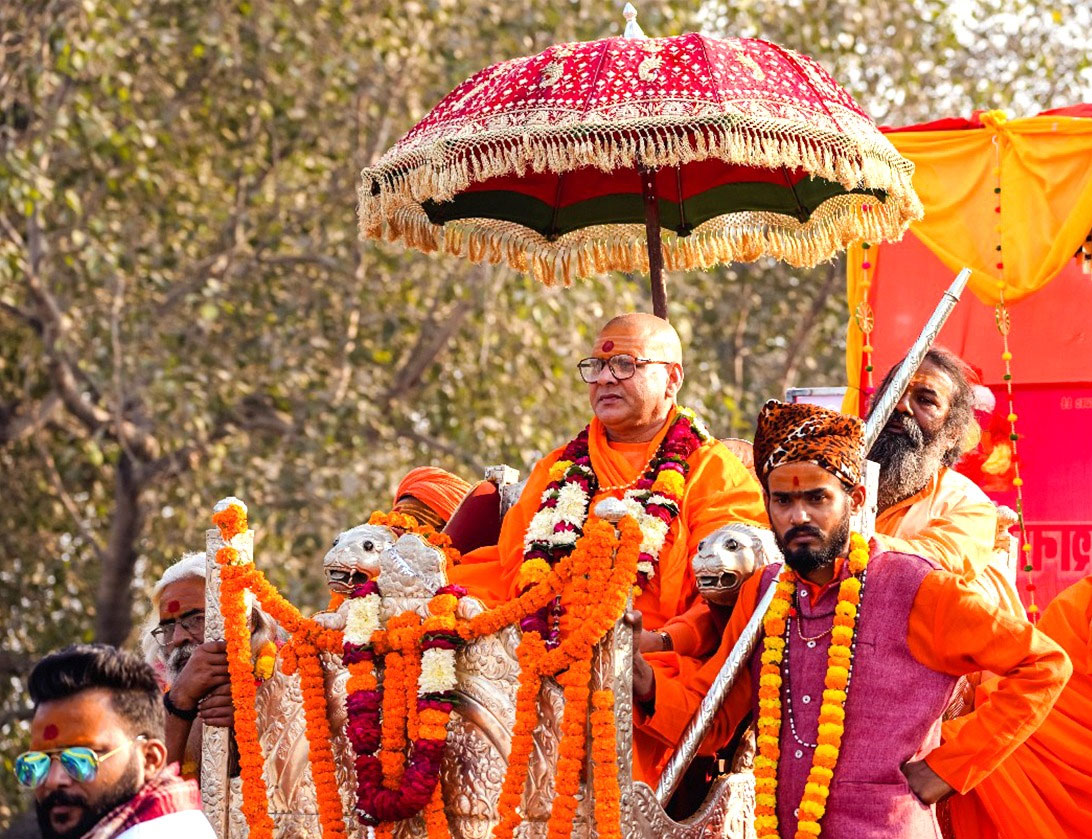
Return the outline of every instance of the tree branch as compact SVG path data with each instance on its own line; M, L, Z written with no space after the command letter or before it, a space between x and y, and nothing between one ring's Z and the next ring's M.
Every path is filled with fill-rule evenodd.
M138 473L137 466L126 452L122 451L115 469L114 507L112 511L109 537L103 552L101 573L96 599L95 640L120 647L124 642L132 626L132 593L131 588L137 556L136 542L143 525L143 514L140 497L146 487Z
M99 559L103 559L103 547L79 512L77 505L66 487L53 457L38 435L34 435L34 444L40 458L45 466L51 485L58 498L68 513L80 534L95 551Z
M431 316L419 331L416 343L393 378L384 398L388 402L407 395L418 385L425 371L436 359L459 328L472 309L472 303L467 300L461 300L454 305L441 320L442 324L438 329L434 328L437 319Z
M0 411L0 444L14 442L36 433L54 418L62 403L61 398L57 392L51 391L45 398L34 403L31 407L20 414L16 414L7 410Z
M57 346L67 332L67 320L58 303L41 278L40 269L43 250L42 235L36 212L28 216L25 241L27 264L25 279L29 291L38 308L38 315L43 324L42 336L48 367L55 389L67 409L91 431L113 427L119 441L141 459L154 459L159 453L159 442L145 429L122 417L117 417L87 397L76 382L75 366ZM0 216L0 227L5 220Z

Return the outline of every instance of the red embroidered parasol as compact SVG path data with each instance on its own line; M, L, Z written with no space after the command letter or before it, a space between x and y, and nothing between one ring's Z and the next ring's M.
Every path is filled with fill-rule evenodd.
M765 41L686 35L668 38L623 37L554 46L539 54L489 66L456 88L372 167L363 170L358 214L362 236L401 242L427 252L441 250L477 261L504 262L549 284L610 271L652 271L655 311L667 316L660 266L674 271L772 256L799 266L826 261L853 241L897 239L923 211L910 183L914 166L899 154L855 101L813 60Z

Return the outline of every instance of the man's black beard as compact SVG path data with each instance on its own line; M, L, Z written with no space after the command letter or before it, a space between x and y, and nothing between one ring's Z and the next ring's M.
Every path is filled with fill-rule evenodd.
M166 661L166 667L168 676L172 684L178 677L196 649L198 645L194 642L190 641L185 641L168 654Z
M132 799L140 791L138 755L133 751L132 759L123 776L110 788L102 791L98 797L90 798L74 794L66 788L55 790L40 801L35 802L37 819L42 839L77 839L90 831L101 818L118 806ZM62 833L55 832L50 822L49 813L53 807L62 804L85 808L83 814L77 823L70 829Z
M775 533L775 539L789 567L802 576L806 576L819 569L832 565L835 559L845 550L850 534L850 518L846 514L828 538L824 538L820 529L812 525L803 525L791 528L785 532L784 536ZM794 549L786 547L796 536L813 535L821 541L814 547L805 546Z
M877 497L878 507L881 512L923 489L944 464L946 454L952 446L951 431L946 427L934 434L928 434L922 430L912 416L898 413L893 415L873 446L868 457L880 465L879 483ZM890 430L891 424L897 424L905 434L899 434Z

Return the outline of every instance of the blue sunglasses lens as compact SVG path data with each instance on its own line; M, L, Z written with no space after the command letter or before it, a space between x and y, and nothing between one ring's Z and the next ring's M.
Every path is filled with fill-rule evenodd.
M42 752L29 752L21 755L15 760L14 771L18 783L25 787L34 788L41 784L48 773L51 761L50 757Z
M63 767L72 778L79 782L86 782L94 778L97 771L98 757L94 751L85 747L70 747L61 752L60 761Z
M49 772L51 764L51 754L39 751L22 753L16 760L13 768L18 783L24 787L36 788L44 781ZM79 782L87 782L95 777L99 760L97 754L88 747L69 747L58 754L61 765L70 777Z

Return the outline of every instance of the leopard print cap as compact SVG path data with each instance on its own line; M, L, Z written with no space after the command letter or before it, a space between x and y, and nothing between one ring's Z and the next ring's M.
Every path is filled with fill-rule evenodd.
M754 443L755 467L764 486L770 470L788 463L803 462L816 464L834 475L848 487L857 486L861 480L864 460L863 443L863 423L860 418L805 403L786 403L770 399L763 407L759 415Z

